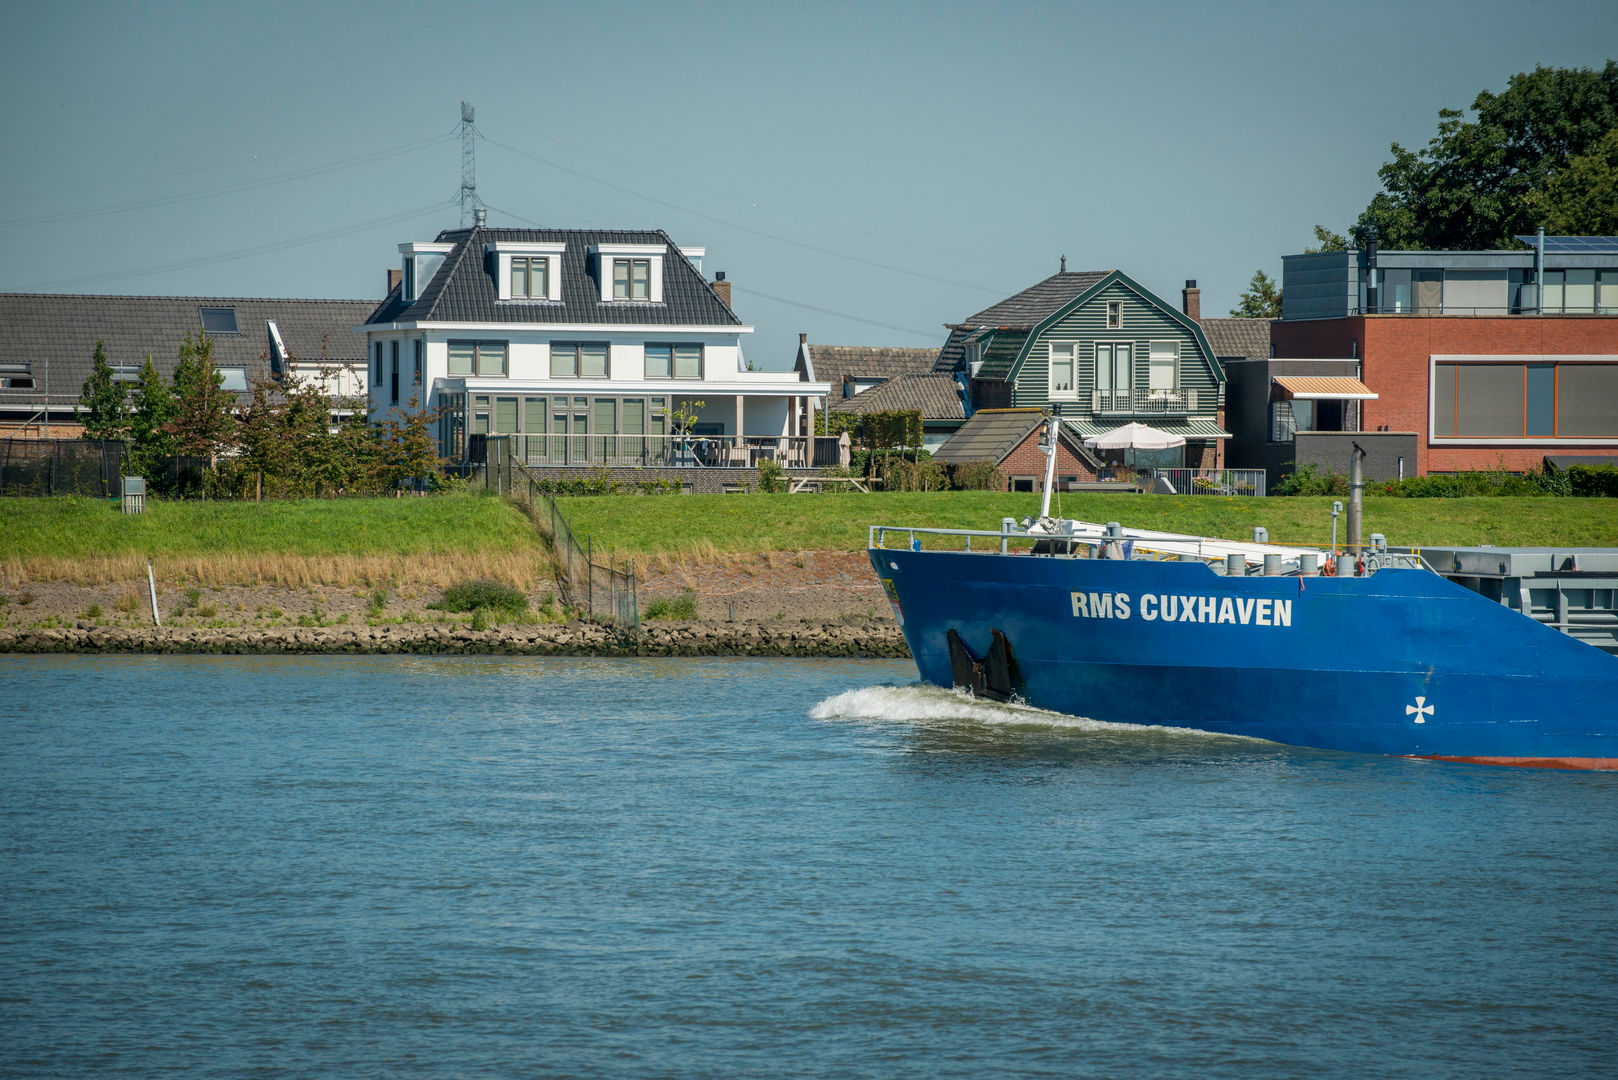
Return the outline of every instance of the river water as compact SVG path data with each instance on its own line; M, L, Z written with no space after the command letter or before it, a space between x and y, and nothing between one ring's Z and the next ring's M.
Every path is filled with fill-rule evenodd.
M917 687L908 662L470 658L0 657L0 1074L11 1076L857 1077L934 1076L1438 1077L1611 1075L1618 1066L1618 776L1453 765L1321 752L1190 732L1105 726Z

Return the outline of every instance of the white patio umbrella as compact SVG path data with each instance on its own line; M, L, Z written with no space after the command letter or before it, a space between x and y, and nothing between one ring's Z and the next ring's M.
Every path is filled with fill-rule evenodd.
M1083 445L1087 448L1101 450L1162 450L1184 445L1186 440L1181 436L1167 432L1136 422L1132 422L1083 440Z

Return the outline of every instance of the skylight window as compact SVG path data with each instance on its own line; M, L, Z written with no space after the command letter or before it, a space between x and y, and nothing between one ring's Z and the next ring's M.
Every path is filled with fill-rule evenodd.
M226 366L217 368L223 378L221 386L223 390L235 392L246 392L248 388L247 376L245 367Z
M240 333L235 309L231 307L200 307L199 312L204 332L214 335Z

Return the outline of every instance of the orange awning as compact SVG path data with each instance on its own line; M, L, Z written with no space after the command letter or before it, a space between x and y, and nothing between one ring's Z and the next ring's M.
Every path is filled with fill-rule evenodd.
M1286 398L1304 400L1373 400L1379 397L1358 379L1336 376L1274 376L1274 382L1281 387Z

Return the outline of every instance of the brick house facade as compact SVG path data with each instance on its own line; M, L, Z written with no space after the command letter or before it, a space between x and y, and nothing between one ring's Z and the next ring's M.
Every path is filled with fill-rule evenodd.
M1277 356L1362 359L1364 382L1380 396L1364 403L1362 426L1365 431L1412 431L1417 433L1417 474L1498 468L1524 472L1539 465L1547 455L1610 455L1618 451L1618 427L1607 434L1475 436L1435 433L1433 419L1443 405L1435 396L1434 375L1443 361L1453 358L1500 358L1498 364L1549 369L1554 394L1556 371L1567 364L1618 365L1618 317L1595 315L1516 315L1357 315L1344 318L1276 321L1270 329Z

